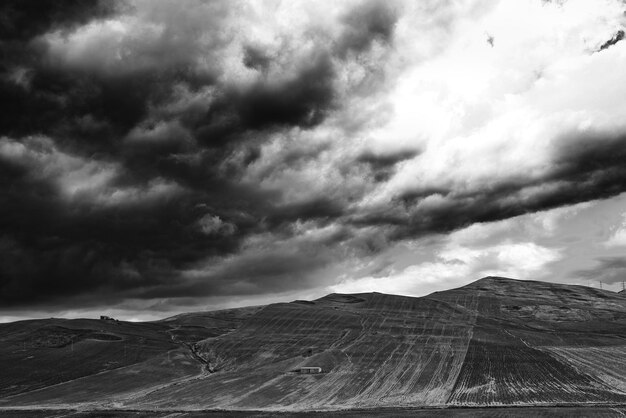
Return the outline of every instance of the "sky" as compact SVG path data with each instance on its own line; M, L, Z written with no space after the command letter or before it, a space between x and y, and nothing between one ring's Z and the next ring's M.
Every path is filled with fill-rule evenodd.
M417 296L461 286L488 275L585 285L618 291L626 277L626 46L626 3L621 0L393 0L265 0L261 1L137 0L3 0L0 7L0 322L39 317L90 317L105 314L128 320L151 320L179 313L320 297L331 292L380 292Z

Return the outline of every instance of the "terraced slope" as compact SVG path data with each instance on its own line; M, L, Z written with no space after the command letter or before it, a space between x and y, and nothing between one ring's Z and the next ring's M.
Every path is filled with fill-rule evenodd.
M373 293L352 295L331 295L313 302L270 305L251 318L235 332L200 342L200 351L217 373L190 383L157 391L137 401L136 406L158 405L165 407L173 405L171 400L204 408L309 408L414 405L443 405L450 395L466 353L475 318L475 311L459 305L423 298L413 298ZM292 372L302 366L320 366L325 372L320 375L305 376ZM472 299L464 296L462 302L472 307Z
M29 386L19 394L0 400L0 405L70 405L78 403L102 408L165 409L270 409L293 410L467 405L471 406L579 404L626 405L626 371L623 361L626 350L626 295L584 287L487 277L465 287L418 298L371 293L347 295L333 294L314 301L297 301L247 309L188 314L149 324L137 324L161 336L162 350L126 366L31 392ZM323 374L301 375L295 371L302 366L322 366Z
M615 360L626 347L626 299L614 293L580 286L566 286L540 282L518 281L500 278L486 278L463 288L429 296L442 300L452 300L465 293L475 294L478 300L476 324L465 361L449 403L458 405L540 404L594 402L601 403L624 402L625 369L621 362L606 363L606 360ZM584 362L593 364L582 368Z

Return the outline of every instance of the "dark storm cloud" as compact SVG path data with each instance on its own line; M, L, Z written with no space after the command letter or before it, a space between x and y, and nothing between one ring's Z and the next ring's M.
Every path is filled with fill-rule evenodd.
M560 206L568 203L572 200L584 201L610 197L626 190L626 166L623 161L626 156L626 132L605 134L600 132L592 132L587 134L574 136L572 140L566 141L564 146L557 149L554 161L554 167L547 180L558 185L564 183L547 201L551 204Z
M461 190L453 187L417 187L376 208L364 211L358 204L419 154L413 150L380 155L356 150L369 134L361 126L378 124L378 110L344 109L354 87L362 99L371 92L371 74L385 87L380 55L366 55L393 49L400 9L382 1L362 1L349 11L340 8L328 34L315 23L293 36L278 32L257 41L240 35L246 28L236 15L249 9L228 1L168 2L18 1L0 3L0 260L0 305L23 305L74 300L87 304L106 299L257 294L314 286L315 273L354 254L376 254L393 244L390 240L448 231L474 223L501 219L525 213L613 195L625 190L625 139L621 136L580 139L575 145L556 148L554 168L538 178L519 178Z
M59 55L59 48L69 48L79 26L122 13L134 13L134 7L122 3L82 1L7 1L0 4L0 49L4 58L0 78L0 132L9 153L1 158L0 223L3 257L0 267L0 301L4 304L21 304L84 294L98 290L103 295L132 294L142 298L146 289L165 286L175 288L182 270L206 258L235 254L245 236L272 228L284 229L291 221L337 217L342 211L337 203L316 199L296 204L280 205L280 192L262 192L254 187L236 183L243 169L261 156L257 145L245 146L252 133L292 127L311 128L323 121L337 104L334 84L336 73L332 56L321 47L277 77L266 72L273 58L260 47L248 47L244 52L244 65L260 71L256 81L245 85L219 82L216 70L196 71L198 29L219 34L221 21L227 17L227 4L197 3L199 7L213 7L214 22L190 22L190 17L167 12L168 4L155 3L151 16L161 19L166 29L153 45L140 39L122 39L120 47L132 52L113 62L102 58L107 51L95 49L71 62ZM68 198L60 188L65 176L82 175L62 172L67 162L54 163L54 158L76 159L116 169L108 183L100 201L87 190ZM219 50L226 44L215 36L211 49L201 51L219 64ZM243 147L249 150L240 165L230 163L232 154ZM35 160L28 162L10 153L17 147ZM145 197L162 186L174 189L152 198ZM193 100L212 88L210 101ZM221 226L207 225L202 219L217 219ZM33 135L44 135L48 142L29 139ZM172 103L187 101L193 105L172 107ZM218 292L229 293L225 281ZM47 178L36 174L44 172L56 172ZM121 202L111 203L115 196L123 196Z
M198 171L180 175L181 185L175 183L151 198L140 197L169 184L150 182L139 184L135 173L129 181L122 165L113 165L117 170L105 190L87 190L68 197L62 191L65 171L55 172L71 166L78 172L84 171L79 164L88 164L97 173L108 169L105 162L91 159L57 163L59 158L71 158L55 149L49 141L32 139L23 144L3 139L4 149L22 147L13 159L0 152L0 224L3 258L0 268L0 302L7 306L50 301L60 302L61 298L72 297L88 305L90 292L97 291L101 300L118 296L145 298L170 292L172 296L196 295L199 288L211 294L264 293L276 290L279 282L288 274L307 274L328 263L331 257L318 248L334 245L350 236L343 230L312 242L299 243L260 254L245 255L228 262L216 271L200 275L201 282L180 280L185 271L208 257L216 259L238 251L242 240L250 234L268 231L273 235L288 237L294 235L289 226L292 222L309 219L332 220L341 214L342 208L331 200L319 199L284 206L273 203L272 194L267 194L208 175L209 181ZM247 283L246 290L229 286L229 279L241 274L238 280ZM274 260L272 268L256 269L264 261ZM128 195L116 204L115 193ZM193 175L199 176L194 181L182 183ZM41 177L40 171L49 171L51 176ZM291 285L296 286L303 281L295 280ZM309 251L306 246L317 248Z
M320 123L332 107L334 96L333 81L335 76L333 64L329 55L325 52L313 57L293 76L284 81L276 83L262 81L242 91L234 93L232 98L236 104L237 111L244 126L256 129L281 124L310 127Z
M116 11L116 2L84 1L34 1L30 0L18 1L9 0L0 4L0 54L2 58L0 65L0 134L19 135L47 130L50 125L54 128L58 126L60 121L68 122L63 116L64 106L68 103L80 106L76 100L94 92L90 84L74 80L74 76L46 68L42 55L44 47L36 41L36 37L50 31L61 30L69 31L81 24L111 15Z
M400 239L434 233L448 232L479 222L492 222L525 214L583 202L611 197L626 191L626 134L587 133L566 135L555 149L551 169L536 178L524 177L513 178L465 191L442 187L415 189L404 193L389 204L367 213L353 215L350 220L357 225L386 225L395 227L394 237Z
M243 87L226 87L220 96L204 116L193 121L190 127L198 141L204 146L221 147L240 138L244 132L276 128L283 126L296 126L309 129L322 122L330 111L335 107L335 92L333 86L335 75L334 67L330 55L322 52L301 65L294 74L288 74L285 79L276 81L263 78L249 86Z
M282 149L278 150L275 154L271 156L271 163L267 164L263 167L258 169L257 174L260 179L264 179L281 170L292 168L301 168L312 162L316 161L323 152L330 152L331 148L331 143L316 143L314 144L306 143L301 145L290 147L286 146ZM246 152L243 164L249 165L261 159L261 154L259 148L254 148Z
M5 0L0 3L0 39L4 43L12 41L27 41L36 36L52 30L61 29L68 29L87 22L91 20L109 15L115 11L116 2L112 1L90 0L66 0L62 1L48 0Z
M626 257L602 257L596 259L597 265L593 268L574 271L573 275L590 280L597 281L607 284L613 284L622 282L626 280Z
M376 169L386 169L394 166L398 163L412 158L419 154L417 151L407 150L394 153L382 154L376 154L371 152L363 153L357 158L357 162L364 163L369 165Z
M190 279L188 274L185 280L145 289L136 289L133 296L144 298L170 297L196 295L259 295L311 287L319 284L314 278L314 273L320 270L334 259L331 255L322 251L315 252L303 250L296 252L262 252L257 254L241 255L237 259L223 265L218 269L200 273Z
M384 43L389 43L393 36L394 27L398 18L398 13L394 8L392 3L377 0L375 1L365 1L346 14L343 19L344 25L344 32L338 41L336 48L339 56L344 57L350 53L360 53L366 51L371 48L373 42L378 41Z
M137 295L144 298L198 295L258 295L312 288L333 280L333 277L319 277L318 273L336 261L345 252L336 245L351 240L359 240L358 245L364 245L366 241L375 241L375 238L355 237L352 231L344 227L336 227L324 234L314 237L291 236L285 234L284 240L271 241L255 247L242 250L237 256L215 265L210 262L183 273L183 280L146 289L137 289ZM280 231L274 230L276 234L280 235Z
M279 226L280 224L293 222L299 219L315 219L322 220L327 219L334 220L345 213L345 209L341 203L328 198L315 198L302 202L283 205L273 208L269 214L267 221L274 226Z
M243 62L246 67L251 68L262 71L267 70L272 60L270 56L262 48L249 45L244 48L244 55Z
M357 157L356 162L367 165L373 175L374 181L378 182L387 181L394 173L394 169L397 164L403 161L411 159L420 153L416 151L410 150L399 151L399 152L383 154L376 154L372 152L367 152L362 154Z
M5 108L0 119L0 133L9 136L21 136L44 133L58 138L72 148L79 148L87 153L98 152L119 153L119 138L125 135L146 116L148 107L160 94L162 83L154 74L134 74L111 78L85 73L46 67L40 67L33 70L29 88L25 89L5 79L0 87L4 96L11 101L3 101Z
M182 128L189 130L200 146L223 147L239 140L245 132L287 126L313 127L321 122L336 105L334 87L335 71L331 56L323 50L315 51L291 70L283 72L280 79L262 73L256 82L243 86L217 83L213 70L196 71L193 67L200 53L195 44L198 34L191 30L186 31L178 26L168 29L155 45L147 45L146 41L126 40L119 46L133 51L118 62L111 63L94 52L71 64L58 57L50 56L52 47L48 40L34 40L34 36L56 29L63 23L70 28L66 14L76 17L75 23L85 23L86 4L73 14L68 4L59 11L47 10L51 17L28 33L32 38L21 39L17 49L27 49L30 53L13 55L6 53L10 47L4 42L1 47L9 59L5 60L0 81L0 93L4 97L0 121L0 134L14 137L42 133L71 142L71 148L81 147L85 153L102 152L121 153L119 140L140 124L156 124L166 119L179 121ZM174 88L185 86L191 96L209 87L214 88L212 100L199 106L183 108L164 114L158 110L181 97L174 97ZM268 65L269 59L262 50L249 47L243 60L255 67ZM216 55L224 43L216 41L214 46ZM220 32L218 19L211 31ZM210 57L212 51L202 51ZM227 14L220 9L217 14Z
M625 35L625 34L624 30L619 30L612 38L608 40L600 46L599 51L604 50L616 44L624 39Z
M172 274L187 264L203 257L231 252L236 248L239 237L236 233L216 236L204 234L197 222L207 213L206 206L211 197L192 191L175 191L161 195L147 201L127 201L120 205L100 206L87 196L77 195L70 199L62 195L57 184L42 178L33 178L33 173L27 168L3 159L0 163L0 172L3 180L0 191L0 229L2 233L3 257L0 266L0 302L8 304L80 294L85 291L119 292L128 289L152 286L170 279Z

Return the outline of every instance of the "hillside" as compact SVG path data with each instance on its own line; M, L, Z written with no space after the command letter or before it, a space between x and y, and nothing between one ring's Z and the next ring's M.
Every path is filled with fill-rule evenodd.
M290 410L436 406L477 406L574 404L615 405L626 402L626 295L587 287L489 277L463 287L418 298L373 293L359 294L332 294L314 301L296 301L259 307L181 315L152 323L131 323L90 320L42 320L0 325L1 369L7 371L0 379L0 406L81 406L142 409L166 408L195 409L279 409ZM301 375L295 371L301 366L320 366L323 374ZM79 335L68 347L66 334Z

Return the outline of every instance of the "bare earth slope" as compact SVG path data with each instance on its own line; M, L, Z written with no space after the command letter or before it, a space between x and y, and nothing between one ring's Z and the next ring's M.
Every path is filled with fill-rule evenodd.
M624 402L625 368L617 358L626 358L626 298L613 293L592 288L496 278L486 278L463 288L429 296L442 300L448 300L469 291L478 297L478 316L464 365L448 403L465 405L472 404L480 405L603 402ZM581 365L586 357L590 363L587 368Z
M626 404L626 295L590 288L492 277L479 280L465 287L415 298L374 293L346 295L335 293L314 301L300 301L236 310L186 314L153 323L108 325L101 332L121 338L95 342L85 336L73 349L84 357L73 357L67 346L53 347L26 346L20 355L20 345L57 323L37 321L0 325L0 350L15 360L0 365L11 372L0 380L0 407L65 407L79 405L102 408L162 409L252 409L295 410L356 408L582 404L611 405ZM27 370L39 368L48 358L56 362L42 367L46 370L74 370L76 361L95 362L95 366L81 367L62 382L28 378ZM132 361L119 362L121 346L143 337ZM295 371L301 366L320 366L324 373L304 376ZM75 328L92 329L85 324L75 324Z

